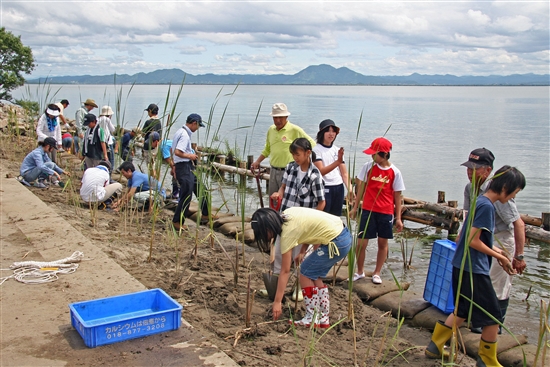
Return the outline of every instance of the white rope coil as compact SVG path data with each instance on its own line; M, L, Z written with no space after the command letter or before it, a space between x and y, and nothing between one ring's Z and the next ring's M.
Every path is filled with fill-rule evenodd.
M67 274L74 273L78 268L80 264L75 264L83 260L84 254L79 251L75 251L71 256L63 259L50 262L28 261L12 263L9 268L14 271L14 274L8 277L0 278L0 285L4 283L7 279L13 278L18 281L27 284L41 284L55 281L59 278L57 274Z

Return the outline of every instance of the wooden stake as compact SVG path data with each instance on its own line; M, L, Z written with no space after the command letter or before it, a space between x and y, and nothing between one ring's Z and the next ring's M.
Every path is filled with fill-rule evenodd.
M542 225L544 230L546 231L550 231L550 212L544 212L541 214L542 220Z

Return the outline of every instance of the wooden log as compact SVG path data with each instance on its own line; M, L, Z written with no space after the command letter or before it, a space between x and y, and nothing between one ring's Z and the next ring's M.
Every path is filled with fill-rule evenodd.
M426 202L424 201L423 201L411 198L405 197L403 197L405 205L406 204L423 204Z
M550 212L544 212L541 214L542 220L542 225L544 230L546 231L550 231Z
M250 169L251 166L254 161L254 156L252 155L248 155L247 158L247 166L246 168Z
M404 210L409 209L422 209L424 208L424 204L404 204L403 206Z
M423 205L424 209L425 209L436 212L436 213L444 215L448 215L450 217L453 215L457 217L462 220L463 218L463 210L459 209L457 209L444 205L432 203L426 203Z
M254 174L249 170L242 168L238 168L233 166L225 165L219 164L221 163L211 162L212 166L221 171L232 173L235 173L241 175L245 175L250 177L254 177ZM269 180L269 174L263 173L260 176L262 180L270 181Z
M527 224L538 227L541 227L542 225L542 219L525 214L520 214L520 216L524 223Z
M440 217L427 213L418 212L411 210L406 210L402 215L402 219L433 226L445 229L452 229L452 223L450 219Z
M443 191L438 191L437 202L438 203L444 203L446 202L445 197L445 192Z
M550 232L546 231L542 228L536 227L534 226L526 225L526 237L532 239L544 242L550 244Z
M448 201L447 205L450 207L454 208L458 208L458 201L454 200L452 201Z

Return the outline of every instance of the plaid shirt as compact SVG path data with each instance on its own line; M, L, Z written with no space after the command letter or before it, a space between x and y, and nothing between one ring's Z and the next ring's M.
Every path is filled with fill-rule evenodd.
M312 163L311 163L307 172L300 182L298 176L300 168L295 162L292 162L287 165L283 176L282 183L286 185L281 207L281 212L290 207L301 207L316 208L319 201L324 201L324 185L322 176L316 166Z

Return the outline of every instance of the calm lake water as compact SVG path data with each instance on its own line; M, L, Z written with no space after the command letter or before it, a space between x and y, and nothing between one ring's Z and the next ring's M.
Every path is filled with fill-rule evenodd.
M406 187L405 196L428 201L436 201L438 190L445 191L447 200L457 200L462 208L464 186L467 182L466 169L460 166L473 148L486 147L496 155L495 169L507 164L518 167L526 176L528 186L516 197L520 212L540 217L541 212L550 212L550 100L548 87L426 87L322 86L184 86L176 102L179 87L160 85L116 86L110 85L53 85L51 95L57 91L54 100L67 99L72 103L64 114L73 119L80 102L92 97L99 106L108 104L116 111L117 101L121 108L113 120L127 129L142 124L148 118L144 110L151 103L157 103L165 115L175 106L174 123L169 136L182 126L188 113L198 113L211 124L211 129L201 129L195 138L199 144L233 148L242 158L250 154L257 157L263 148L266 130L273 123L269 114L273 103L285 102L291 112L290 121L300 126L314 138L320 121L329 117L342 129L335 144L345 147L349 172L356 172L370 158L362 153L374 138L384 135L393 142L392 162L402 171ZM541 300L550 301L550 245L533 242L526 249L527 273L516 278L507 320L514 332L528 334L531 342L535 342ZM389 268L401 279L412 282L412 289L422 292L432 245L410 238L409 247L416 241L412 270L402 271L400 244L392 243L390 257L383 277L388 281L391 277ZM220 186L235 213L238 199L234 184L236 178L226 175L226 181ZM31 85L14 91L14 98L44 100L43 94L37 86ZM249 180L246 210L250 213L259 205L255 194L255 182ZM370 269L374 267L375 246L371 245L367 256ZM425 227L406 221L405 227L421 230ZM528 301L522 301L532 286ZM428 227L425 233L434 233Z

